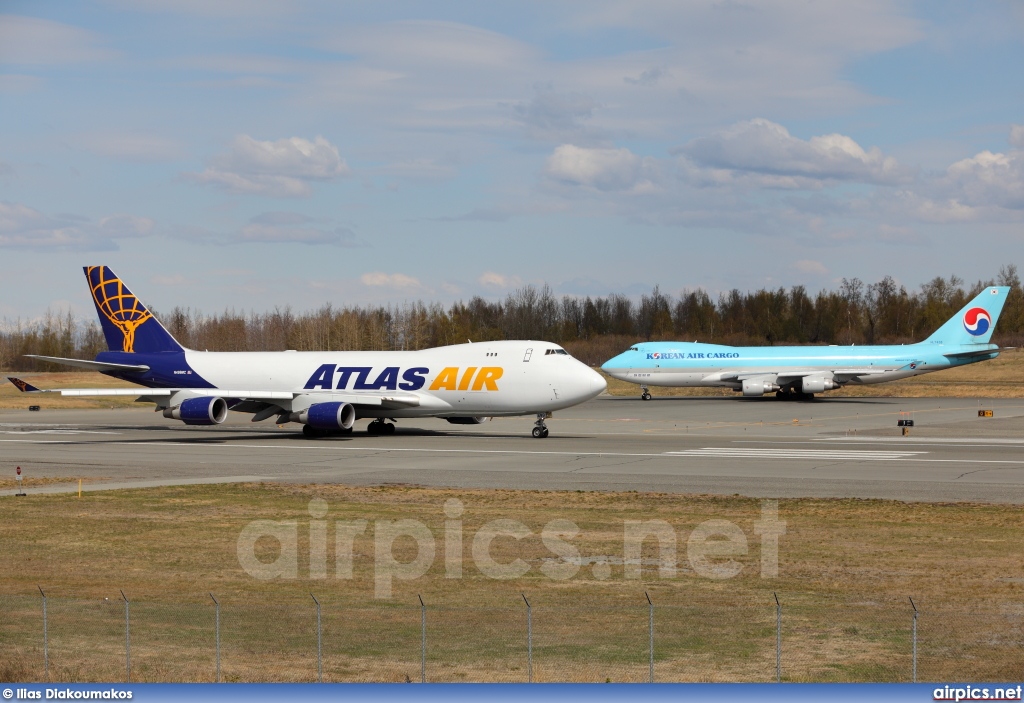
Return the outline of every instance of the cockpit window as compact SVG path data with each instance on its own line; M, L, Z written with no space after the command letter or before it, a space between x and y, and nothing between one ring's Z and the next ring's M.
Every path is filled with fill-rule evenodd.
M563 349L545 349L545 355L559 354L562 355L568 355L568 352Z
M639 351L638 347L632 347L628 350L631 351Z

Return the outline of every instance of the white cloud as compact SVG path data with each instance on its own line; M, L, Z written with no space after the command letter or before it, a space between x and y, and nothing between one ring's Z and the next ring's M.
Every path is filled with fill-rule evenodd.
M1024 149L1024 125L1017 125L1015 124L1010 126L1010 133L1009 142L1011 146Z
M153 234L155 227L155 222L148 218L124 214L117 214L101 218L98 223L98 230L104 236L117 239L144 237Z
M311 194L310 181L329 181L349 175L350 169L340 156L337 148L320 135L311 141L298 137L287 138L274 141L259 141L247 135L238 135L227 152L217 156L203 172L190 175L196 180L222 187L233 193L262 195L274 197L301 197Z
M121 214L104 217L95 223L87 218L67 214L51 217L23 204L0 202L0 248L43 250L106 251L119 249L115 240L149 236L155 230L155 223L150 219Z
M517 276L510 276L491 271L487 271L480 275L478 279L479 284L488 288L505 289L517 287L522 284L522 279Z
M418 279L399 273L388 274L383 272L371 272L363 274L359 279L365 286L398 288L401 289L410 289L421 288L422 285Z
M558 146L546 162L546 174L553 179L573 184L592 187L604 191L620 191L650 189L657 170L653 159L640 157L625 148L592 148L580 147L570 144Z
M116 52L101 46L100 36L92 32L66 24L38 18L13 15L0 15L0 65L52 65L107 60L117 56Z
M691 164L683 164L684 170L692 164L710 171L703 176L710 181L722 181L752 173L760 176L760 182L769 187L816 187L823 181L850 181L888 185L907 180L910 174L894 158L885 156L875 147L866 151L850 137L839 134L830 134L803 140L794 137L780 124L759 118L739 123L709 136L696 139L675 151L683 155Z
M241 227L236 236L229 238L232 242L293 243L312 245L326 244L343 247L361 247L366 245L352 230L346 227L324 228L316 225L316 220L300 214L291 212L268 212L255 217Z
M373 26L335 28L321 41L324 47L341 53L365 56L390 66L400 65L423 68L443 68L474 72L493 69L502 70L528 62L533 63L539 56L539 52L528 45L496 32L462 23L430 20L409 20Z
M944 178L940 179L940 188L949 192L959 201L972 206L994 206L1009 209L1024 210L1024 150L1013 150L1006 154L986 151L977 154L973 157L961 160L951 165L947 170Z

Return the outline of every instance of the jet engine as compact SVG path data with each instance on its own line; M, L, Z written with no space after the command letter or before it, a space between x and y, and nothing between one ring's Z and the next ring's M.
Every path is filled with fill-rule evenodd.
M228 409L226 401L219 397L198 397L184 400L180 405L173 408L168 408L163 411L164 417L183 421L187 425L214 425L223 423L227 416Z
M806 394L811 394L839 388L841 385L830 379L826 379L822 377L816 377L806 376L801 379L800 391Z
M757 397L762 396L766 393L772 392L778 390L779 386L767 381L763 379L747 379L742 381L742 394L747 397Z
M454 424L470 425L473 424L481 424L490 420L490 417L482 417L478 416L476 417L450 417L446 418L447 422Z
M290 415L290 420L311 426L317 429L328 430L346 430L351 429L356 418L356 412L353 404L340 402L316 403L307 409Z

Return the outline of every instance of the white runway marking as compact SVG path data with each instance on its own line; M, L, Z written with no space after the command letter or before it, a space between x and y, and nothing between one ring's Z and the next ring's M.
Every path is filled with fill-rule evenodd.
M705 448L668 452L669 455L720 458L778 459L877 461L890 461L911 458L928 452L914 451L909 452L893 451L876 451L817 449L785 449L730 447L707 447Z
M714 458L785 459L848 461L892 461L926 463L953 463L965 465L1024 465L1024 459L929 458L924 450L915 452L838 450L780 450L749 448L711 447L700 449L651 453L639 452L615 452L601 451L591 452L565 451L458 449L442 448L367 446L319 443L312 445L238 444L230 442L193 444L187 441L133 442L103 442L104 446L147 447L173 448L187 450L202 450L247 448L263 450L275 449L297 451L409 453L431 454L557 456L574 457L628 457L669 459L691 457ZM81 446L80 442L59 440L0 439L0 443L62 444Z
M960 438L938 437L884 437L851 436L845 437L814 438L813 442L872 443L932 444L942 444L999 445L1019 445L1024 444L1024 439L998 438Z
M44 429L40 430L1 430L0 434L17 435L39 434L60 435L95 434L104 435L120 435L120 432L89 430L55 429Z

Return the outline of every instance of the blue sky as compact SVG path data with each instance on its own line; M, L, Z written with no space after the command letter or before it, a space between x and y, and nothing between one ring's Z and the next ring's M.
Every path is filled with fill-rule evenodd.
M368 3L171 0L41 3L8 0L0 8L0 254L5 261L0 316L30 318L53 306L91 315L79 266L106 262L158 310L183 305L207 311L377 303L500 296L524 283L549 283L556 292L577 295L704 287L712 291L802 284L813 290L833 287L843 277L875 281L888 274L912 288L935 275L956 273L971 281L995 276L1001 264L1024 262L1024 5L1011 2L667 2Z

